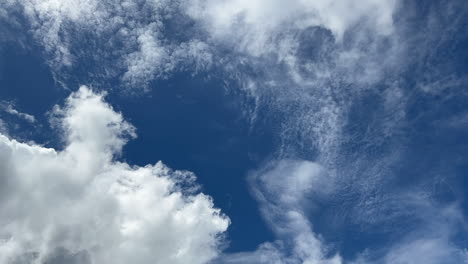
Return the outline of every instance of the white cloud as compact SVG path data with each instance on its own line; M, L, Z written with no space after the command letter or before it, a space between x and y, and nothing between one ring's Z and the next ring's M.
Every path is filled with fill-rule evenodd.
M230 51L240 51L252 56L272 55L282 62L291 65L291 73L299 81L303 81L297 73L297 61L302 55L295 54L300 40L297 39L301 32L311 27L321 27L331 31L339 43L346 31L353 31L357 26L361 32L370 32L379 36L387 36L393 32L392 16L397 0L385 1L370 0L362 1L351 0L341 1L331 0L311 1L295 0L286 2L277 0L273 1L258 0L254 1L237 0L227 1L198 0L194 1L171 1L163 0L142 2L133 0L116 2L89 0L82 1L72 0L61 1L53 0L40 1L36 0L24 1L7 0L24 7L25 13L31 24L36 38L51 57L50 63L55 71L59 72L63 66L73 66L86 56L106 59L96 59L97 64L106 63L107 69L93 74L115 77L121 77L124 82L133 86L141 86L156 78L164 77L175 70L180 70L188 65L196 70L207 68L221 59L214 57L220 44L228 46ZM358 62L367 64L361 75L377 75L380 65L366 55L368 51L355 47L336 54L336 62L345 68ZM94 39L89 47L84 43L80 32L91 33ZM329 70L322 64L318 65L310 64L308 68L326 74ZM364 79L357 75L356 80ZM176 29L170 25L179 25ZM377 53L383 50L377 47ZM181 39L176 36L185 35ZM378 66L376 70L369 70Z
M383 262L379 263L398 264L410 264L425 263L430 264L453 263L468 263L468 256L466 252L452 245L450 241L445 238L421 238L402 245L399 245L386 255Z
M0 120L0 134L2 134L7 135L8 131L6 123L1 119Z
M221 65L228 74L238 75L241 83L248 83L243 88L261 105L256 109L265 107L284 115L278 122L278 137L281 142L280 153L287 153L302 148L306 151L316 151L319 163L331 168L335 167L344 135L343 129L348 123L347 116L354 102L359 101L366 90L372 90L385 76L389 72L395 72L395 66L399 64L402 47L398 42L394 28L393 17L398 1L357 1L353 0L341 1L328 0L312 1L266 1L262 0L252 1L239 0L227 1L198 0L185 2L185 13L196 21L209 34L206 42L215 47L225 49L231 52L229 59L225 59L227 65ZM402 118L389 121L388 127L393 128ZM400 107L399 112L404 116L404 107ZM389 98L392 93L389 88Z
M72 63L73 58L68 48L70 40L67 32L63 32L63 28L68 21L80 25L87 23L95 23L104 20L103 14L98 9L98 1L92 0L86 0L82 1L74 0L67 0L63 1L55 0L48 0L44 1L38 0L29 0L27 1L18 1L16 2L24 7L24 11L31 23L35 36L44 47L46 51L52 54L52 64L70 66ZM13 3L16 0L8 0Z
M259 246L257 250L252 252L246 252L236 253L225 255L214 261L214 263L225 264L282 264L286 262L286 256L284 255L283 248L279 245L274 244L270 243L264 243Z
M262 244L257 251L228 255L222 258L221 263L296 263L339 261L339 256L331 260L324 256L326 246L313 231L313 226L308 219L304 201L312 202L306 194L321 195L333 189L333 181L338 181L345 191L351 192L360 198L346 209L353 220L370 226L383 225L417 207L406 203L407 196L396 197L383 191L384 179L395 179L388 169L399 161L399 144L392 144L389 154L374 148L398 133L399 126L406 121L406 93L396 84L383 84L382 100L383 110L374 110L375 122L368 125L361 147L368 153L344 153L341 147L343 143L353 142L361 131L344 131L345 126L360 127L348 119L354 103L369 95L366 90L382 80L383 74L389 74L391 79L399 74L400 55L406 44L406 36L394 31L392 18L397 1L357 0L284 1L202 0L176 2L164 1L136 1L110 2L86 1L81 5L75 0L59 1L23 1L38 38L47 50L63 65L72 65L74 58L70 50L71 39L66 28L71 24L96 32L104 32L122 42L122 47L105 46L119 58L119 64L105 69L123 68L122 80L135 86L164 76L172 71L182 69L187 61L200 68L217 63L229 74L238 75L258 104L266 104L273 112L285 114L276 127L282 144L280 152L287 155L299 150L313 151L322 167L314 163L282 161L253 177L253 188L265 218L277 235L279 242ZM120 120L113 120L121 126L108 128L100 123L98 119L92 126L72 129L70 124L65 123L67 136L76 133L63 153L93 153L73 158L94 168L100 164L86 158L96 155L107 164L110 156L118 153L124 143L119 131L132 135L132 129ZM445 257L444 252L463 252L452 245L449 238L428 238L417 236L392 247L381 263L396 261L412 263L416 256L410 252L429 255L427 260ZM165 19L179 12L179 7L203 29L201 36L174 42L165 35ZM255 78L243 71L245 66L255 72ZM223 47L221 57L217 57L218 46ZM225 49L235 56L223 57ZM107 134L92 128L101 127Z
M178 12L180 2L163 0L147 1L128 0L124 1L70 0L63 1L53 0L41 1L37 0L23 1L7 0L12 4L17 4L23 7L25 16L30 22L35 39L43 46L48 56L48 62L58 78L62 78L64 70L71 69L86 60L95 59L97 66L91 76L104 76L114 78L121 78L125 84L129 84L133 87L143 87L156 78L164 77L178 67L183 68L187 65L194 66L195 70L205 68L211 64L211 56L208 51L208 47L202 40L195 38L180 40L170 40L164 33L166 25L162 22L170 20L173 15ZM94 40L86 41L91 35Z
M0 263L9 263L29 257L35 259L34 263L43 263L61 252L67 252L69 258L75 256L75 263L139 263L206 263L218 254L223 232L228 228L229 220L214 207L210 197L196 192L195 177L192 173L184 171L173 171L160 162L142 167L134 166L114 160L128 139L135 136L134 128L129 124L104 101L102 95L94 93L86 87L82 87L68 98L65 107L55 107L56 122L63 128L66 146L62 151L21 143L0 135L0 242Z
M344 1L328 0L313 1L295 0L286 2L279 0L270 1L264 0L249 1L245 0L223 1L207 0L188 1L186 12L196 20L200 20L215 38L229 39L237 45L255 55L271 52L273 48L270 44L275 42L289 32L294 32L308 27L319 26L329 29L333 32L337 40L341 40L345 32L360 22L364 22L375 31L384 35L390 34L393 29L392 15L396 4L396 0L387 1L369 0L364 1L348 0Z
M259 204L262 215L279 240L275 243L263 243L257 251L227 255L221 259L219 263L271 263L336 264L342 263L341 257L336 255L329 257L329 253L320 238L314 233L312 224L309 220L307 215L313 207L313 198L331 193L333 179L329 178L321 166L313 162L303 161L281 160L267 166L263 169L251 175L250 180L253 193Z
M468 263L468 256L467 249L462 247L456 243L454 237L466 224L460 207L453 205L443 207L438 206L427 200L413 197L414 202L419 203L419 207L412 208L413 212L417 217L421 217L423 224L412 230L396 241L387 248L382 256L379 256L374 252L367 250L351 263L358 264L371 264L375 263L396 264L409 264L426 263L430 264L453 263Z
M310 216L320 212L313 201L319 198L329 198L338 192L337 184L344 184L332 175L328 174L323 167L316 163L305 161L281 160L269 164L262 169L251 175L250 180L253 193L259 204L262 215L276 236L277 241L264 243L255 251L226 254L217 259L214 263L253 264L269 263L280 264L341 264L343 260L338 253L334 254L332 248L317 234L313 230L313 224L310 220ZM398 201L394 205L394 211L404 211L406 218L414 218L409 227L403 226L401 228L410 230L402 236L389 242L386 246L379 248L366 249L354 260L348 259L346 263L363 264L383 263L388 264L406 264L427 263L431 264L450 263L468 263L468 251L457 243L456 236L466 225L464 217L460 207L455 204L449 205L439 205L423 194L410 192L401 194ZM387 206L387 204L375 204L371 207ZM366 208L371 211L379 208ZM393 216L389 215L391 222Z
M1 106L5 112L18 117L27 121L31 123L35 123L36 120L34 116L26 113L21 112L16 109L15 108L13 104L9 102L5 102L1 104Z
M159 36L160 34L157 29L158 25L150 24L138 34L138 38L139 50L125 56L125 61L127 69L122 78L125 81L131 83L135 86L139 84L146 83L159 77L163 77L172 72L178 70L183 70L183 65L188 63L192 66L194 71L206 68L212 63L212 56L207 45L203 42L196 40L192 40L176 45L163 45L164 37Z

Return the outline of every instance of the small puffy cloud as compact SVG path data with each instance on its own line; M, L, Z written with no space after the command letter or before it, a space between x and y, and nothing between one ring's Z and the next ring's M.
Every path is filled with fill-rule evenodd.
M142 167L134 166L114 160L128 139L135 136L134 128L128 123L103 100L103 95L97 94L84 86L67 99L65 106L54 108L56 124L62 128L66 147L60 151L35 145L21 143L0 134L0 243L0 263L7 263L60 263L64 261L80 264L99 263L205 263L217 256L223 235L230 221L215 208L210 197L197 192L194 174L184 171L173 171L160 162Z
M26 113L21 112L16 109L15 108L13 104L8 102L7 102L0 104L4 111L10 114L18 117L27 121L31 123L35 123L36 120L34 116Z

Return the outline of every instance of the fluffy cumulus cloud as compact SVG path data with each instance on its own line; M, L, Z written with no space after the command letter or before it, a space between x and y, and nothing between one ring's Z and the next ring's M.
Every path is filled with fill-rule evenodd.
M228 228L229 220L215 208L210 197L197 192L194 174L184 171L173 171L160 162L142 168L114 160L128 139L135 136L135 129L103 101L103 95L94 93L86 87L82 87L67 99L65 106L54 108L54 121L63 131L65 146L62 151L18 142L5 136L0 135L0 234L0 263L7 263L90 263L205 263L216 256L222 243L222 233Z

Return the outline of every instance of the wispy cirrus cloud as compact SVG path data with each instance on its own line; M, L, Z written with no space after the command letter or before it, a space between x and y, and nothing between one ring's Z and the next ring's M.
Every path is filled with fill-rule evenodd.
M7 0L5 8L6 12L14 7L23 11L24 17L28 22L34 37L46 51L48 63L60 82L68 83L64 80L72 79L69 72L80 68L82 64L95 65L91 69L87 68L86 80L80 80L84 82L97 82L114 78L120 79L123 84L142 90L147 86L150 81L159 78L163 78L178 68L183 68L187 65L191 65L195 69L202 69L208 67L211 62L211 56L205 43L200 38L180 39L170 39L172 32L167 32L166 23L179 13L180 1L124 1L120 2L87 0L83 2L74 0L60 1L51 0L43 1L23 1ZM172 24L177 27L179 20Z
M252 187L252 192L259 204L260 210L266 221L277 237L277 241L260 245L256 251L226 255L215 263L318 263L338 264L342 262L341 256L328 249L328 245L313 231L313 226L308 215L315 205L312 197L327 195L333 188L333 179L330 178L319 164L307 161L281 160L276 162L272 162L250 176L249 181Z
M358 264L381 263L389 264L394 263L398 264L403 263L417 263L421 262L434 264L441 263L468 263L468 258L467 249L454 242L457 235L460 231L466 228L466 222L461 209L458 204L444 205L439 205L429 200L424 195L410 194L405 197L408 204L413 204L412 208L413 216L419 217L422 222L422 224L408 232L379 254L371 251L366 251L359 255L356 260L351 263Z
M276 236L276 241L263 243L256 251L225 254L212 263L274 263L281 264L318 263L337 264L342 263L365 264L382 263L391 264L418 263L422 261L426 263L466 263L468 259L467 249L457 242L457 236L466 229L466 220L458 203L444 204L433 200L429 192L418 192L414 190L400 191L393 197L388 197L385 202L379 201L365 205L368 215L363 217L379 217L374 210L384 210L387 214L380 220L374 219L375 223L369 223L363 228L370 228L374 225L379 225L382 233L398 217L406 218L407 226L394 229L389 232L397 232L393 239L384 246L370 246L352 258L341 258L337 245L325 240L315 228L312 219L323 212L321 202L326 201L341 205L338 196L343 182L317 163L301 160L279 160L267 164L261 169L251 174L249 179L253 194L259 204L259 208L265 220ZM388 191L381 191L383 196ZM389 204L393 208L386 208Z

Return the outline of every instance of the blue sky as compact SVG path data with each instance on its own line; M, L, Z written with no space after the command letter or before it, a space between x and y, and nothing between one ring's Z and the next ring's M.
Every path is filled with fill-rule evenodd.
M0 263L80 264L103 263L200 263L349 264L468 263L467 218L468 124L467 92L468 77L468 4L463 1L343 0L295 1L197 0L105 1L87 0L0 0Z

